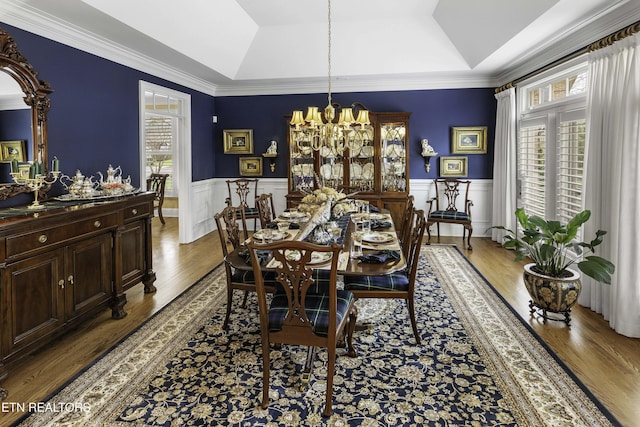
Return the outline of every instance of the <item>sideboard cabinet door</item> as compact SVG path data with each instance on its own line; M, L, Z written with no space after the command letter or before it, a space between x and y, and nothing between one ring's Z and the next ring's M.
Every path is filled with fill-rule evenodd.
M104 234L66 247L66 266L65 270L66 288L66 320L69 321L93 309L101 304L108 305L112 296L112 238L110 234Z
M9 265L3 271L1 295L3 300L1 305L6 308L2 312L2 348L3 359L7 359L13 354L34 344L57 331L63 327L65 319L64 294L65 290L64 273L64 249L44 253Z

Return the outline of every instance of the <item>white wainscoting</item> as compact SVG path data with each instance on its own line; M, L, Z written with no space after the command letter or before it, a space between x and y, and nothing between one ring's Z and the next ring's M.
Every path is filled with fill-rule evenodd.
M192 229L193 241L215 230L215 222L213 216L225 207L225 199L228 194L225 177L193 182L193 195L192 218L194 222ZM492 194L492 180L472 180L470 191L470 198L473 202L472 212L473 224L473 236L477 237L491 235L485 231L491 226ZM277 214L281 212L286 208L287 178L260 178L258 186L258 193L272 193L274 202L274 207ZM411 180L410 184L411 192L415 199L415 206L426 211L427 207L427 200L435 195L433 180ZM462 227L449 224L441 224L440 231L442 236L462 236ZM432 231L432 237L436 235L435 225ZM254 226L250 222L249 227Z

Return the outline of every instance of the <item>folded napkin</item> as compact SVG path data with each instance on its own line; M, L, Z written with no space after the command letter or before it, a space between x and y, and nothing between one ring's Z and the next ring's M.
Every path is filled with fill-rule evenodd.
M382 250L375 253L371 253L358 257L359 260L364 263L384 263L390 260L400 260L400 255L399 251L393 250Z
M390 221L373 219L375 220L371 220L371 229L375 229L388 228L392 226L392 224Z
M271 251L263 250L258 250L257 253L258 258L260 262L260 264L264 264L265 261L269 258L270 252ZM251 264L251 256L249 250L250 249L243 249L238 252L238 255L243 258L243 259L247 264Z

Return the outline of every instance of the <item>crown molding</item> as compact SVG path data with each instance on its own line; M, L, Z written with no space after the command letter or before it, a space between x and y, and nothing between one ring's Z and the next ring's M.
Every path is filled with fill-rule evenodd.
M498 81L495 77L466 73L426 73L415 75L411 74L401 75L342 77L334 77L331 83L331 93L358 92L420 90L470 88L496 87ZM315 79L295 80L252 81L238 81L228 85L217 85L216 96L236 96L269 95L321 93L328 91L326 79Z
M168 64L159 62L127 47L113 42L82 29L67 22L55 19L39 10L22 3L15 3L8 0L3 0L0 9L3 22L24 30L111 61L190 88L211 95L215 95L216 86L206 81L184 73Z
M514 60L515 66L510 68L499 74L498 79L500 86L540 69L585 47L592 43L640 20L640 11L635 0L626 0L610 7L599 14L573 27L567 28L553 38L531 50L523 53L522 57Z

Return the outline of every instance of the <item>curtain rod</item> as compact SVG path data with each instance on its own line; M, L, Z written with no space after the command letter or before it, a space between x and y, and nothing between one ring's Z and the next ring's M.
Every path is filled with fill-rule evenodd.
M575 51L546 65L495 89L496 94L505 90L516 86L517 84L552 68L567 62L579 56L608 46L620 40L636 33L640 32L640 20L634 23L601 39Z

